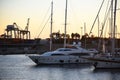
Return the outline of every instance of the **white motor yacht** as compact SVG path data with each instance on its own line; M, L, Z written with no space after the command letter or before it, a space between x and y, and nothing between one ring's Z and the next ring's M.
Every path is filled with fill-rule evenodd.
M96 51L91 50L93 51L90 50L90 51L86 49L82 48L78 45L70 45L64 48L58 48L57 50L49 52L46 52L40 55L33 55L29 56L31 60L32 59L36 64L76 64L77 62L77 64L81 63L85 64L84 63L86 64L87 62L87 64L91 62L91 61L81 58L83 56L92 56L97 53L99 52L95 50Z

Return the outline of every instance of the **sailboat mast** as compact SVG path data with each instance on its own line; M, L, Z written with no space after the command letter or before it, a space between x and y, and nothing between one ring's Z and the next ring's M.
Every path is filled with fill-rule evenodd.
M111 24L110 28L111 38L113 38L113 0L111 0L111 22L110 20Z
M64 40L64 48L66 45L66 33L67 21L67 6L68 0L66 0L66 4L65 13L65 24L64 35L65 33Z
M50 52L52 49L52 33L53 21L53 0L51 3L51 22L50 35Z
M115 33L116 21L116 12L117 4L117 0L115 0L114 11L114 21L113 30L113 34L112 47L112 53L115 53Z

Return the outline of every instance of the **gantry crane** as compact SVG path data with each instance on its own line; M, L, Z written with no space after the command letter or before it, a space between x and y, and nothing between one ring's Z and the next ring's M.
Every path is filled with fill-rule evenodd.
M23 38L23 40L25 35L26 35L26 39L30 39L30 31L28 30L29 26L29 22L30 18L28 18L27 23L27 24L24 30L20 30L20 38Z
M24 30L21 28L14 22L13 25L7 25L7 28L5 30L7 33L6 37L7 36L6 38L15 38L26 39L30 39L30 31L28 30L29 26L29 21L30 19L28 17L27 24ZM27 35L26 36L26 37L23 36ZM14 33L13 34L13 32L14 32Z

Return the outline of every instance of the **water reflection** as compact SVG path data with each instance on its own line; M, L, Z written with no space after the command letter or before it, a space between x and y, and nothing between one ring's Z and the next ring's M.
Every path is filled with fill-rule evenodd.
M91 66L75 65L40 65L38 66L33 62L26 56L22 55L10 55L4 56L0 55L0 80L119 80L120 78L120 69L113 70L111 69L93 69L95 68Z

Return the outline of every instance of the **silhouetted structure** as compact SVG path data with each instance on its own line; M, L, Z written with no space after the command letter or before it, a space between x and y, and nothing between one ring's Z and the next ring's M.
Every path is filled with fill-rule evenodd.
M29 25L29 19L28 17L27 25L24 30L20 29L20 28L14 21L13 25L7 25L6 29L5 30L6 32L0 36L3 38L13 38L17 39L15 38L22 39L30 39L30 35L31 37L30 32L28 29ZM26 38L25 36L26 34Z

